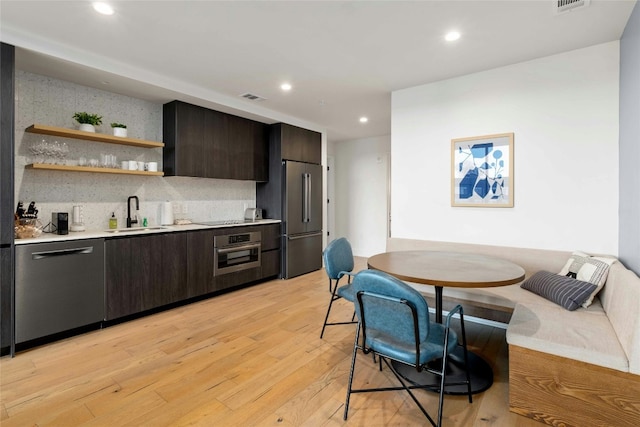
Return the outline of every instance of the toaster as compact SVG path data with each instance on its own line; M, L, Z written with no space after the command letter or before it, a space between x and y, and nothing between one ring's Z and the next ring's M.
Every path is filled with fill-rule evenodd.
M247 220L254 221L263 219L262 218L262 209L254 208L248 208L245 210L245 214L244 219Z

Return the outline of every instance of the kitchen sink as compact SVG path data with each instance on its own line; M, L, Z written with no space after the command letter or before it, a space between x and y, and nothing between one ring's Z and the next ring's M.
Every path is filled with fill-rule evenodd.
M150 227L137 227L127 228L113 229L105 230L105 232L110 233L119 233L123 232L130 233L139 233L152 231L157 230L161 230L168 229L168 227L160 226L152 226Z

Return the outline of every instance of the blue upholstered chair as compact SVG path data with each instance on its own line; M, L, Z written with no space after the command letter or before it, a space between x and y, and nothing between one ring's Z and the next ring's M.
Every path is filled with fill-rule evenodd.
M354 261L351 246L346 238L339 238L331 242L325 249L323 253L323 258L325 267L329 280L329 289L331 296L320 337L322 339L326 326L332 325L353 324L355 316L348 322L335 322L329 323L328 320L333 303L340 298L353 302L354 298L351 282L351 278L354 265ZM346 285L339 286L339 282L346 275L348 280Z
M454 313L459 313L465 366L467 372L466 381L455 385L466 384L470 404L472 399L468 367L468 360L462 307L458 305L447 316L444 324L430 322L427 302L421 294L403 282L385 273L374 270L364 270L355 275L352 285L356 296L355 307L359 321L355 336L354 346L343 419L347 419L350 397L352 393L400 390L406 390L433 426L440 426L442 421L443 392L446 382L446 368L449 354L458 346L458 335L450 327L450 322ZM372 353L379 356L396 376L401 386L381 388L353 389L352 385L358 350L366 354ZM439 377L439 384L409 385L398 373L394 367L395 362L415 367L418 372L426 371ZM436 423L420 403L411 390L420 388L439 391L439 403Z

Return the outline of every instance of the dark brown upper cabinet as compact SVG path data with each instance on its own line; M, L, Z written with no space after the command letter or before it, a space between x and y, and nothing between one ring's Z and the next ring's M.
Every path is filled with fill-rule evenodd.
M281 156L281 160L290 160L317 164L321 164L321 133L282 123L280 123L272 126L271 133L272 143L280 144Z
M269 160L269 180L256 184L256 200L257 206L263 209L263 215L267 218L280 219L284 218L283 182L284 176L283 161L293 161L316 164L321 164L321 133L282 123L272 124L270 129Z
M268 151L269 125L179 101L174 101L163 105L163 138L165 145L163 153L163 168L166 176L188 176L226 179L268 181Z

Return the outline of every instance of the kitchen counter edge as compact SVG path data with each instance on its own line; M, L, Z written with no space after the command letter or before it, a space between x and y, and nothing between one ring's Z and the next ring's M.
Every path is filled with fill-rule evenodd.
M36 238L19 239L15 239L14 244L18 245L42 243L72 241L99 238L103 238L107 239L114 238L136 236L142 236L151 234L177 232L192 231L209 229L224 228L241 227L281 223L281 220L273 219L264 219L248 222L213 225L192 224L182 225L153 226L149 229L144 231L135 231L143 227L137 227L130 230L121 230L116 233L103 230L89 230L81 232L70 232L66 235L61 235L45 233Z

